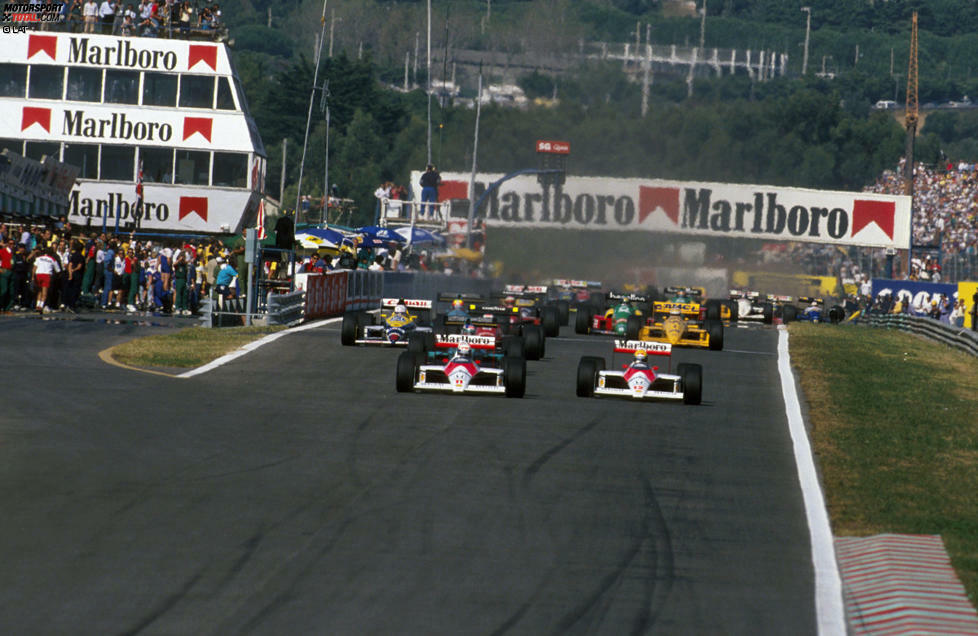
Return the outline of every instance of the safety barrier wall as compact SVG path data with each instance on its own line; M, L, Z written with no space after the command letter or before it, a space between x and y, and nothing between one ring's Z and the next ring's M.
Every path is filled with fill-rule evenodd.
M978 356L978 334L959 327L953 327L931 318L913 316L902 314L866 314L859 319L860 323L878 327L893 328L917 334L943 343L965 352Z
M304 318L305 304L308 293L301 291L295 291L284 294L269 294L267 304L267 324L272 325L292 325L300 323Z

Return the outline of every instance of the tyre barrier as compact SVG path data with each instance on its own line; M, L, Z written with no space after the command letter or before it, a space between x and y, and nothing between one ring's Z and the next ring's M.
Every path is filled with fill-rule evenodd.
M954 327L931 318L911 316L904 314L865 314L856 321L862 324L866 324L876 327L892 328L924 336L978 357L978 334L960 327Z

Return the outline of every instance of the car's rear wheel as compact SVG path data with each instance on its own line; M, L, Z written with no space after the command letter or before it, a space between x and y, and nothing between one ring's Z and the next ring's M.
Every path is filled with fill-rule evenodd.
M560 326L558 312L557 308L552 306L546 306L541 309L541 322L546 336L551 337L557 337L559 334L559 328Z
M558 313L559 324L566 327L569 323L569 314L570 306L568 301L560 300L556 302L556 306Z
M344 346L351 346L355 344L356 339L359 326L358 314L353 312L348 312L343 315L341 327L341 344Z
M423 333L414 333L409 335L407 348L409 352L425 352L427 343Z
M544 354L544 334L541 326L526 323L523 327L523 338L526 358L532 360L538 360L542 358Z
M695 405L701 403L702 389L702 366L698 364L688 363L684 363L677 366L677 373L682 377L683 395L683 400L685 404Z
M774 308L772 304L768 303L764 303L762 306L762 315L764 324L772 324L774 316Z
M503 351L505 356L521 358L525 358L526 357L523 338L519 336L505 336L503 342Z
M397 361L396 372L396 388L397 392L409 392L413 390L418 357L415 352L409 351L405 351L400 354Z
M798 310L796 306L792 305L785 305L782 310L782 320L785 324L796 320L797 318Z
M643 325L643 321L641 317L636 315L630 315L627 320L626 329L626 337L630 340L635 340L639 338L639 333Z
M845 320L845 309L839 305L835 305L830 308L829 315L830 322L833 324L837 324Z
M590 331L590 327L592 319L592 309L590 305L584 304L578 306L576 314L575 325L575 332L578 334L588 334Z
M721 303L719 299L708 299L706 305L705 320L721 320Z
M709 336L709 349L712 350L718 351L723 349L724 333L724 327L721 321L711 321L706 324L708 336Z
M503 377L506 397L517 398L524 398L526 382L526 358L508 357L503 358Z

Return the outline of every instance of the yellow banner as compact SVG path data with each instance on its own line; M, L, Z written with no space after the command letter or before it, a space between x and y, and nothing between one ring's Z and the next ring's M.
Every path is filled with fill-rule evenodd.
M973 297L978 288L978 282L972 281L958 282L958 298L963 299L965 303L966 311L964 326L969 329L972 328L972 307L974 303Z
M824 276L813 276L797 274L785 274L762 272L735 271L732 276L733 286L763 293L788 294L799 296L838 296L839 285L836 277Z

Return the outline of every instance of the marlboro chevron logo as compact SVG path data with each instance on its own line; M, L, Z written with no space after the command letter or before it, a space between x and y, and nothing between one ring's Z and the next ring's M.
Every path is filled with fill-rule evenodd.
M564 187L543 188L531 176L516 178L504 183L483 200L480 210L488 225L523 227L560 227L572 229L637 230L771 240L784 240L906 248L909 244L910 197L731 184L687 183L659 183L638 179L568 178ZM440 194L449 193L456 198L468 198L468 176L444 174ZM481 174L475 185L475 198L479 199L499 176Z

